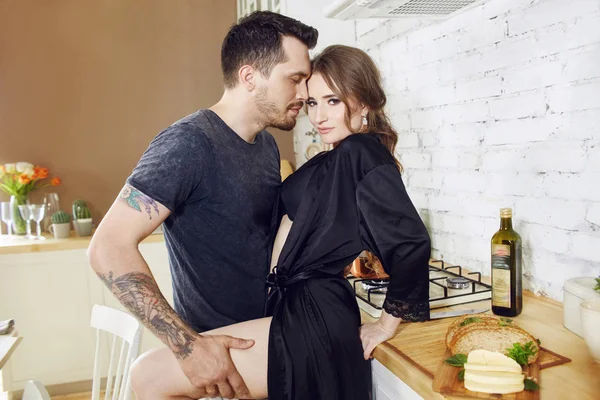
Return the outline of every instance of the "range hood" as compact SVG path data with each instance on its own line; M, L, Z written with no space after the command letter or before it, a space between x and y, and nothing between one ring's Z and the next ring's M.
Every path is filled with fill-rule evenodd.
M332 4L328 5L324 10L325 17L345 20L369 18L445 18L478 4L484 0L334 0Z

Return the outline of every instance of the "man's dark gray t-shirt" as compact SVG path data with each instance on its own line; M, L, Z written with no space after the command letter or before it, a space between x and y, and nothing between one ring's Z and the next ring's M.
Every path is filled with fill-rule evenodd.
M191 326L199 332L262 316L266 294L265 281L268 271L273 234L272 213L281 180L278 148L272 136L266 131L260 132L253 143L246 142L230 129L218 115L210 110L203 109L182 119L158 134L149 146L127 181L132 186L169 209L171 213L163 225L173 282L175 311Z

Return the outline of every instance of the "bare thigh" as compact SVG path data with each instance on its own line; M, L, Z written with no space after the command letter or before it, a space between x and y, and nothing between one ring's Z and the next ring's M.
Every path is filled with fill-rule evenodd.
M262 399L267 398L267 381L268 339L270 326L272 318L268 317L236 324L201 333L204 335L226 335L238 338L253 339L256 344L247 350L229 349L232 359L239 373L249 389L252 399ZM145 353L142 357L141 363L144 367L144 374L151 374L150 381L161 392L174 397L179 396L193 398L199 393L192 385L183 372L176 358L169 349L164 348Z

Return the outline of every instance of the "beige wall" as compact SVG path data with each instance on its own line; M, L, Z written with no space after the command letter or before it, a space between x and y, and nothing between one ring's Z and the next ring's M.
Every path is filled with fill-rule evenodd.
M68 212L75 197L88 200L96 220L105 213L150 140L164 127L199 108L209 106L221 98L222 86L219 57L221 41L236 17L235 0L52 0L0 0L0 162L27 161L45 166L62 178L63 184L58 190L62 208ZM291 157L292 135L276 135L282 144L282 156Z

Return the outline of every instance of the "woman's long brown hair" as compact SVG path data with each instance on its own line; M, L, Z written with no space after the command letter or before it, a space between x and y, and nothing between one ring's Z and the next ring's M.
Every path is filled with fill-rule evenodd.
M402 172L402 167L394 154L398 139L398 134L391 124L384 110L387 100L386 96L381 84L381 74L375 63L367 53L357 48L341 45L333 45L326 48L311 61L312 73L321 75L329 87L334 93L346 106L345 121L346 125L350 131L358 134L363 133L377 133L382 143L390 152L396 161L397 168ZM352 130L351 121L352 112L356 112L357 107L366 106L368 110L366 131L363 126L360 131ZM367 266L380 274L384 272L380 261L371 253L367 251Z
M390 152L395 159L399 170L402 171L402 167L394 154L398 139L398 135L386 114L384 108L387 102L386 96L381 84L381 74L375 63L367 53L360 49L353 47L341 45L333 45L326 48L311 61L312 73L321 75L329 87L334 93L346 106L345 122L349 130L357 134L366 132L353 130L350 123L352 113L356 111L356 106L364 106L368 107L367 120L367 132L378 134L382 143Z

